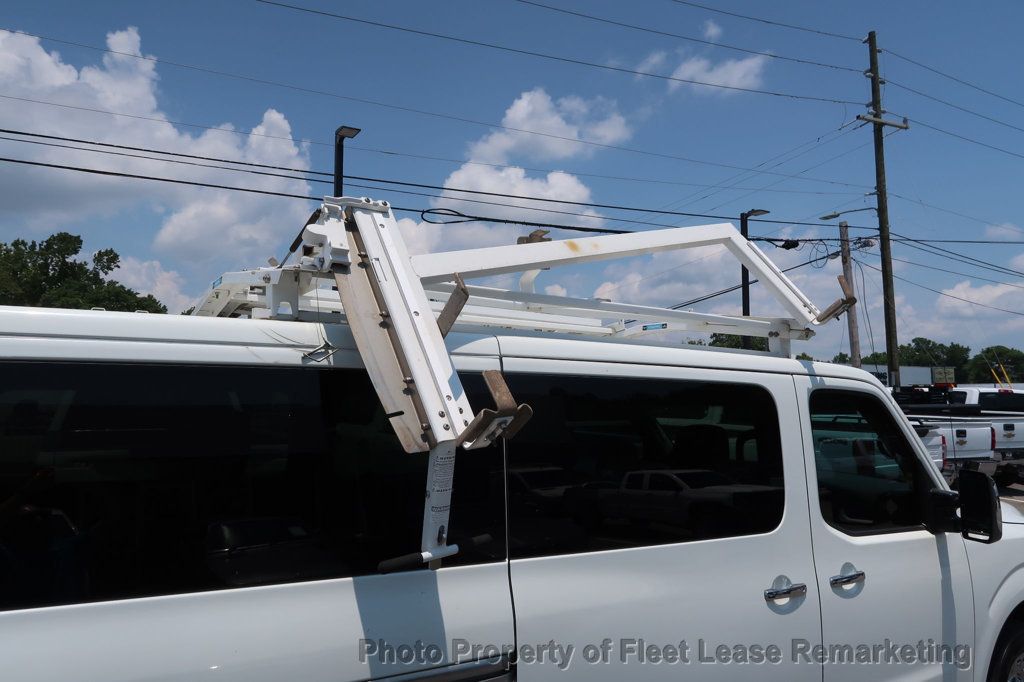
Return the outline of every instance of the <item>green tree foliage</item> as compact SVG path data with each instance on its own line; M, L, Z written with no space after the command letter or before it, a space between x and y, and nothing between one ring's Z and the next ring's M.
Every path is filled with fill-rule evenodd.
M867 364L885 366L887 363L887 354L884 352L875 352L862 357L862 364Z
M960 382L974 381L969 367L970 355L970 348L957 343L944 344L922 337L916 337L908 344L900 344L899 349L899 361L902 366L947 367L954 367L956 380ZM883 352L875 352L862 358L863 363L883 366L887 364L887 354Z
M8 244L0 242L0 305L31 306L86 309L97 307L115 311L130 311L143 310L154 313L167 313L166 307L151 295L142 296L137 292L106 277L119 266L120 256L112 249L103 249L92 256L91 263L75 259L81 251L83 242L80 236L59 232L38 243L17 239Z
M716 333L711 335L709 346L723 348L733 348L737 349L742 348L742 337L738 335L722 334ZM767 339L762 337L751 337L751 350L768 351L768 346Z
M799 360L814 361L815 358L806 352L802 352L795 356L795 359Z
M967 381L974 383L985 383L994 382L991 368L993 368L1002 381L1003 374L998 365L1002 365L1013 382L1024 381L1024 351L1000 345L985 348L971 359L966 365Z
M851 360L850 356L844 352L840 352L832 358L831 362L837 364L843 364L847 365L850 364Z

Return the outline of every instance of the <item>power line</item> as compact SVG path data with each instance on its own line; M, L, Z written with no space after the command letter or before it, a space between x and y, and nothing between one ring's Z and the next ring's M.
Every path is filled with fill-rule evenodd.
M970 143L1009 155L1017 158L1024 159L1024 154L1018 153L965 136L924 122L918 119L908 119L917 125L961 140Z
M1003 228L1022 233L1024 233L1024 230L1010 225L997 223L950 209L938 206L921 200L895 193L890 191L889 195L911 203L915 203L921 206L960 217L988 226Z
M1024 272L998 265L937 246L931 245L924 241L911 239L893 232L896 237L903 237L900 243L920 251L970 265L978 268L1015 276L1024 277Z
M776 168L820 147L833 142L847 134L851 131L843 129L856 121L855 119L841 125L838 129L829 131L782 153L775 155L756 165L753 169L734 174L718 183L702 196L697 197L702 191L693 192L682 198L666 205L661 208L678 208L682 206L686 206L713 196L726 189L738 188L739 183L753 178L769 169ZM778 161L774 165L768 166L772 161ZM835 135L830 139L823 139L831 135Z
M1024 127L1018 126L968 108L900 83L894 81L890 78L886 78L887 84L927 99L996 124L1024 133Z
M893 274L894 278L898 279L913 286L935 293L939 295L967 303L973 305L1006 313L1011 314L1024 316L1024 312L1007 309L983 303L962 297L950 294L921 284L901 276ZM863 263L863 265L876 271L881 272L881 270L868 263Z
M965 80L942 71L906 56L895 52L886 48L885 52L894 57L966 86L1004 101L1024 107L1024 102L1014 99L987 89Z
M872 143L864 143L835 155L795 173L798 176L862 149ZM762 189L754 189L738 197L733 198L726 202L714 206L709 210L717 210L729 203L735 202L758 193ZM780 179L766 185L764 187L765 190L784 181ZM858 127L850 130L860 129Z
M144 180L207 188L218 189L279 197L321 202L323 197L318 197L273 191L162 177L58 164L47 163L6 157L0 157L0 162L72 171L104 176ZM443 208L421 209L392 206L393 211L417 213L427 222L435 224L451 224L475 221L548 228L591 233L622 234L630 231L575 225L530 221L489 216L479 216L469 215L450 209ZM450 221L430 221L427 216L441 216L455 218Z
M786 28L819 35L824 36L860 42L862 39L857 37L796 25L781 22L728 11L700 4L686 0L672 0L678 4L699 8L708 11L769 25Z
M664 210L614 204L609 204L486 191L363 176L350 175L346 178L384 184L419 188L555 204L692 218L703 218L731 220L733 216ZM79 151L104 153L162 162L183 163L188 165L229 171L253 173L288 179L331 184L326 180L260 172L246 168L234 168L201 164L192 162L135 155L112 151L96 150L57 144L50 142L37 142L1 136L3 140L37 144ZM362 185L351 185L356 187L412 194L433 198L486 204L529 210L537 210L591 218L603 217L612 220L664 227L673 227L669 225L610 217L598 216L492 202L483 202L461 197L453 197ZM923 240L897 235L893 241L932 244L947 243L956 244L1011 245L1024 244L1024 240L958 239L933 239ZM308 171L220 158L181 154L190 158L271 168L280 168L321 175L329 175L322 171ZM810 222L752 218L750 222L787 225L798 225L822 228L828 226ZM176 153L137 147L99 143L111 146L155 153L172 154ZM46 138L87 142L83 140L46 135ZM876 230L866 226L848 226L852 229ZM17 134L31 134L1 128L0 132L11 132ZM117 171L97 171L102 174L118 175ZM40 164L59 168L74 169L62 165ZM830 238L821 238L814 241L830 241ZM143 179L156 179L148 176L139 176Z
M832 64L811 60L780 55L717 42L636 25L596 16L568 9L556 7L531 0L514 0L521 3L554 12L629 29L705 45L773 59L856 73L860 73L861 69Z
M288 171L332 177L333 173L322 171L314 171L208 156L194 155L142 147L99 142L62 136L50 135L10 129L0 129L0 133L7 133L86 144L94 144L106 147L184 157L190 159L243 165L247 168L232 168L200 164L189 161L179 161L133 155L117 151L96 150L57 144L50 142L32 142L37 144L89 152L97 152L165 162L170 162L224 170L254 173L276 177L328 184L333 184L325 180L259 172L248 168L253 167ZM346 175L349 179L448 192L455 192L555 204L693 218L705 218L731 220L733 216L673 211L615 204L588 202L487 191L356 175ZM806 225L820 228L824 226L818 223L767 219L753 219L752 222L758 222L788 225ZM473 201L462 197L446 197L456 201ZM874 230L875 228L860 226L850 226L854 229ZM514 208L532 208L506 204L493 204ZM27 142L31 141L0 137L12 141ZM446 198L435 195L420 194L436 198Z
M974 274L965 273L951 270L947 268L942 268L942 274L950 274L962 276L980 280L992 283L1020 289L1024 289L1024 285L1007 282L984 277ZM935 266L916 262L901 258L893 257L892 260L925 269L935 272Z
M316 201L322 201L322 197L317 197L264 190L169 178L74 166L48 163L4 157L0 157L0 162L10 163L87 173L97 175L153 181L208 188L236 191L288 198ZM395 210L414 210L412 209L400 209L391 207Z
M302 12L420 36L434 38L526 56L602 70L687 84L771 96L788 99L836 104L846 104L857 105L861 102L809 95L802 95L791 93L723 84L648 72L535 51L407 27L310 8L269 0L254 0L259 3Z
M993 272L1001 275L1018 276L1024 277L1024 273L1014 270L969 257L961 257L954 252L931 245L925 244L906 242L901 242L901 245L909 247L929 255L938 257L960 263L985 271Z
M676 310L692 306L706 301L741 289L743 285L739 284L671 306L670 309ZM800 268L808 266L820 261L829 259L832 255L826 255L780 270L783 274ZM758 283L760 279L753 279L748 283L751 285Z
M135 119L164 124L177 125L243 136L255 136L294 142L294 138L232 130L220 127L125 113L36 99L0 94L0 98L10 100ZM730 164L709 161L637 148L595 142L465 119L456 119L484 126L516 132L543 136L581 144L636 154L726 169L748 171L752 169ZM452 162L503 168L518 168L518 166L454 160L406 153L347 145L345 149L356 149L390 155ZM867 186L821 178L792 176L782 173L762 171L767 174L832 185L862 189ZM637 178L626 178L589 174L590 177L647 182L648 180ZM557 169L524 168L538 172L571 172ZM333 147L333 143L305 140L313 145ZM669 181L650 180L663 183L676 184ZM573 173L582 176L589 175L584 173ZM106 51L101 48L89 48ZM171 62L160 61L166 64Z

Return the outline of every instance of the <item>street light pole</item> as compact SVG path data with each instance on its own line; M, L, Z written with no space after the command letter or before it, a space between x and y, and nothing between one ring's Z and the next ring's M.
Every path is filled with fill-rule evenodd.
M344 141L350 138L354 138L362 130L357 128L346 126L341 126L336 130L335 143L335 160L333 190L334 196L338 197L343 196L344 164Z
M748 269L744 266L741 266L741 295L742 315L746 317L750 317L750 278ZM770 212L762 209L752 209L740 214L740 228L741 236L745 239L749 239L749 233L748 222L750 217L765 215ZM750 336L741 336L741 344L744 349L751 349L752 343Z

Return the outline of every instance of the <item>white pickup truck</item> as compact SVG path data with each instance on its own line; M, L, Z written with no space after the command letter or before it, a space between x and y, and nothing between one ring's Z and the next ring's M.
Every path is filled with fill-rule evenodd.
M980 470L992 476L996 473L998 462L994 447L995 443L995 430L987 420L935 414L914 414L912 410L908 417L913 424L916 431L928 449L932 459L949 481L955 480L957 472L964 467Z
M1024 458L1024 390L1016 389L988 387L959 387L948 392L950 404L978 406L983 416L991 421L995 434L995 451L999 454L1013 459Z

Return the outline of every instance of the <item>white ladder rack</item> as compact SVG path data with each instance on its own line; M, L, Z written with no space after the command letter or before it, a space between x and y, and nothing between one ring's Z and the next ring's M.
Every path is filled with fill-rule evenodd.
M593 336L629 337L654 331L681 330L766 337L772 353L789 356L791 339L810 339L814 328L839 315L855 302L840 277L845 296L821 312L757 246L743 238L730 223L554 241L526 239L515 245L409 256L389 203L366 198L328 197L306 224L290 250L300 254L296 264L226 273L217 280L192 315L229 317L248 316L290 320L320 320L344 315L385 412L406 452L430 451L420 552L381 563L381 570L392 570L422 561L432 563L459 550L446 542L456 448L483 448L499 437L511 438L533 413L527 405L516 405L499 371L483 373L497 408L472 411L443 340L457 321L474 326ZM790 315L786 318L741 317L533 293L533 281L541 269L707 246L723 246L752 272ZM464 284L464 280L520 272L523 292ZM337 289L340 301L332 298L322 286L327 281Z

